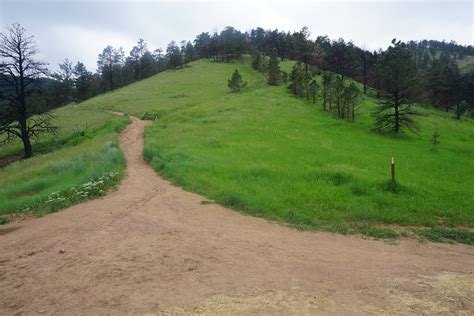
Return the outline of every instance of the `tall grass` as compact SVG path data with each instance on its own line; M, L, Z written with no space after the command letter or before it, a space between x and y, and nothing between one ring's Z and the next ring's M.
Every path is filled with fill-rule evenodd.
M114 118L114 114L92 108L86 108L81 105L68 105L51 111L53 118L53 125L58 126L58 133L55 135L47 134L37 138L32 138L33 155L39 155L44 154L65 146L72 145L77 145L80 141L84 140L83 135L91 131L105 126ZM0 159L8 156L22 153L23 149L21 141L19 138L10 143L0 146Z
M184 76L178 72L167 74L175 81L196 79L195 87L188 86L185 92L191 103L184 105L172 98L146 109L160 111L164 114L158 122L147 128L144 156L159 173L188 190L200 193L228 207L254 215L285 222L300 227L307 227L344 232L360 232L368 235L395 236L399 227L433 227L474 228L474 122L469 119L457 121L447 114L427 108L417 109L428 115L419 119L423 130L420 135L408 134L400 136L379 135L371 131L373 120L370 114L377 102L371 97L364 97L355 123L340 120L323 111L319 100L316 105L288 94L285 86L273 87L265 86L263 77L243 64L223 65L200 61L192 66L193 71ZM240 94L232 94L223 88L232 68L237 68L249 85ZM210 80L216 87L207 99L201 96L200 84L206 79L193 77L198 68L201 73L211 73ZM390 183L390 159L393 155L396 160L397 184ZM435 145L430 141L435 130L439 132L441 142ZM162 78L158 77L152 78L159 92Z
M117 142L117 135L131 120L127 117L114 118L108 124L100 128L91 130L83 135L83 139L76 145L70 145L58 150L26 160L14 163L0 170L0 215L26 212L36 214L41 214L53 211L74 204L91 197L104 194L106 190L116 185L122 177L126 162ZM82 186L87 183L95 183L101 181L100 185L84 194ZM81 194L75 194L72 190L82 190ZM62 197L61 203L57 203Z

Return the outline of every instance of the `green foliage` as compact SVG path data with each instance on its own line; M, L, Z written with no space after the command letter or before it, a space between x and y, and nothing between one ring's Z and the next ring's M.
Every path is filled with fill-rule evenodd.
M439 142L440 135L438 131L436 130L435 130L432 136L431 142L432 140L433 145L435 145L439 144L440 140Z
M10 222L10 218L6 216L0 216L0 225L6 224Z
M419 131L419 126L413 117L420 114L413 110L408 104L414 100L416 90L418 83L416 64L411 52L403 43L398 42L394 39L391 46L381 55L378 67L378 72L381 79L384 92L378 107L373 113L375 120L374 130L379 131L390 131L397 134L406 128L414 132Z
M259 52L257 52L253 55L252 59L252 63L251 61L252 68L262 73L265 73L267 70L267 65L266 60L264 55Z
M384 225L433 227L440 224L452 227L474 227L472 210L474 191L473 179L465 170L474 168L474 148L470 135L474 135L474 125L471 119L456 121L442 112L419 108L428 116L420 117L419 123L423 128L418 137L386 137L370 132L373 120L369 113L376 107L376 101L367 95L360 98L361 105L357 121L350 124L319 110L303 99L291 97L285 87L268 87L265 77L251 69L250 65L206 62L201 60L182 70L170 71L87 101L80 108L85 111L102 109L133 113L140 116L145 112L160 114L160 119L145 129L144 157L160 174L186 189L203 195L214 201L249 214L287 223L299 228L319 229L347 233L360 233L377 238L394 238L394 233ZM222 83L235 68L249 81L244 94L230 94ZM397 184L390 182L390 164L386 162L392 156L400 157L397 161ZM67 150L74 156L99 139L95 137ZM435 126L444 137L434 152L430 141ZM290 71L294 62L280 62L281 70ZM0 183L5 176L17 173L11 170L7 173L0 173ZM85 184L88 178L69 187ZM322 107L322 100L317 99L315 104ZM97 172L98 177L105 172ZM32 159L45 159L41 156Z
M231 79L228 80L228 86L232 91L233 92L239 92L246 84L247 83L242 80L242 77L237 69L236 69L232 75Z
M456 107L456 112L455 110L456 118L457 119L459 120L464 113L469 109L469 105L466 101L462 100L464 101L457 102Z
M312 79L311 81L310 79L309 87L310 95L313 102L314 103L316 103L316 98L319 86L319 85L316 79Z
M117 134L131 121L127 116L122 117L113 117L105 127L95 131L79 144L64 147L43 155L39 155L30 159L17 162L0 169L0 215L23 212L38 214L44 214L79 202L85 199L104 194L106 190L114 186L122 178L125 165L125 159L116 142Z
M442 60L442 58L432 60L427 71L425 80L426 90L428 91L430 104L438 108L442 108L447 112L457 101L457 94L459 94L459 88L460 74L456 64L449 62L451 61Z
M342 102L343 106L342 113L347 112L343 116L348 119L355 121L355 114L359 104L361 96L361 92L355 83L351 81L351 83L344 87L344 90L342 96Z
M329 78L329 82L327 77L322 80L324 81L325 79L326 89L330 91L329 98L330 98L330 108L335 115L339 118L355 121L355 114L360 102L361 92L357 86L354 82L348 80L344 80L341 76L333 76ZM335 107L331 106L334 103Z
M268 65L267 82L270 85L278 85L278 84L280 80L280 75L279 60L278 55L276 49L273 49L270 58Z
M68 105L52 111L52 124L58 127L57 134L45 136L40 139L33 138L33 151L34 155L39 155L70 146L75 146L86 140L94 137L102 129L107 127L116 115L91 108L86 108L82 106L72 105ZM21 141L19 140L0 146L0 159L6 157L21 153L22 149Z
M300 97L306 96L307 99L309 99L309 82L311 79L311 74L306 68L303 63L295 63L293 67L289 77L290 83L289 88L293 95Z
M364 235L378 239L393 239L398 237L399 235L398 233L390 229L377 227L370 226L366 226L366 227L359 228L360 232Z
M210 62L198 61L185 71L165 73L95 100L86 106L112 106L121 111L161 111L160 120L146 129L144 157L160 174L186 189L203 195L214 201L246 213L288 223L301 228L306 227L349 233L362 233L366 235L392 237L390 231L369 229L380 225L429 226L439 225L441 219L445 225L474 227L472 210L474 182L465 169L473 168L474 147L469 135L474 134L474 124L468 119L457 121L439 111L420 108L427 116L420 117L419 123L423 128L418 137L387 137L370 132L374 119L369 115L377 105L376 100L366 96L361 96L357 121L350 124L312 106L302 98L292 98L284 87L268 87L265 77L243 64L217 64ZM245 94L229 94L219 85L235 67L249 81ZM389 156L401 157L397 160L397 183L391 183ZM443 141L433 152L430 140L435 126L443 136ZM177 83L183 83L187 98L169 98L182 92ZM280 62L280 68L286 71L292 69L294 62ZM322 107L322 99L317 99L315 104Z
M27 210L42 214L53 212L60 209L65 208L71 205L80 203L85 200L105 195L106 191L110 188L115 186L120 178L120 172L108 172L101 175L92 177L88 182L69 188L54 192L49 194L46 201L40 201L35 205L27 207ZM86 157L79 157L79 159L83 159ZM73 162L74 164L78 162Z
M444 228L445 227L434 227L427 230L421 230L417 231L418 235L431 241L438 242L456 242L463 243L471 245L474 245L474 232L469 231L465 230Z
M332 98L332 93L333 89L332 88L333 84L332 84L335 79L334 77L335 77L333 73L326 71L325 70L322 74L323 95L323 108L325 112L328 108L331 109L332 102L333 96Z
M183 64L183 58L180 50L175 41L173 41L168 44L166 52L167 52L168 60L168 67L171 69L175 69L182 66Z

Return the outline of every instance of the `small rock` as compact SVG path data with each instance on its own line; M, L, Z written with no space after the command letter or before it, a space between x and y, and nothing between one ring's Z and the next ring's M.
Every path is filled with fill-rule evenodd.
M64 254L65 252L65 250L64 249L60 249L59 252L59 254Z

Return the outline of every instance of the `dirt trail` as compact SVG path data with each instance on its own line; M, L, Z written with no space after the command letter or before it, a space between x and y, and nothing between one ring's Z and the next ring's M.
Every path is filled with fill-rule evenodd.
M127 176L118 189L103 198L87 202L41 218L5 225L0 228L0 314L28 313L67 314L139 313L192 314L327 314L431 313L474 312L474 246L399 241L396 245L337 234L301 232L231 211L215 204L202 204L204 198L176 187L159 177L141 158L144 122L134 118L121 136L121 146L128 161Z

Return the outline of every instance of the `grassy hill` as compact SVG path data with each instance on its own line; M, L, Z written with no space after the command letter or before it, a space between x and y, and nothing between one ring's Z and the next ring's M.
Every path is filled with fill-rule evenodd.
M474 226L474 123L467 119L456 121L448 114L429 109L419 109L428 116L420 118L421 134L396 137L379 135L371 131L372 119L369 114L375 105L375 100L365 96L355 123L340 120L323 111L319 100L316 104L291 96L284 85L276 87L268 86L263 76L246 64L222 64L200 60L183 69L166 72L115 91L89 100L74 108L86 111L110 110L125 112L140 116L147 112L159 115L159 120L146 129L144 156L158 172L176 184L239 211L273 220L284 222L303 228L315 228L346 233L356 232L378 237L393 237L401 233L405 234L414 227L446 227L471 230ZM236 67L249 84L239 93L233 95L227 87L227 81ZM473 242L472 233L435 228L428 236L435 239L441 236ZM393 155L397 163L397 186L390 183L390 159ZM15 165L1 170L0 184L6 184L4 176L15 173ZM435 130L440 134L440 143L435 145L430 141ZM12 207L6 209L0 202L0 212L14 212ZM292 62L286 62L281 67L289 69ZM121 171L119 163L115 168Z

